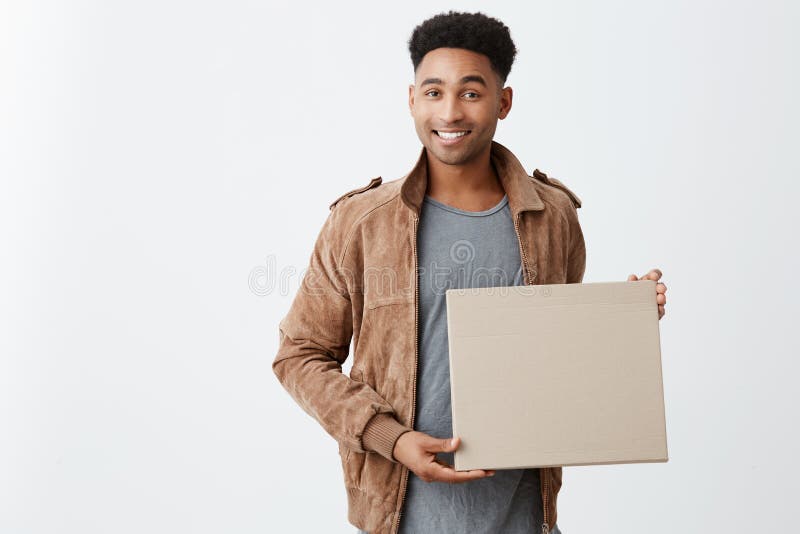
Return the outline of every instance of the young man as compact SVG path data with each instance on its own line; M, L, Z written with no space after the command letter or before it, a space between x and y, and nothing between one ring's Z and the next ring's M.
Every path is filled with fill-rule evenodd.
M456 472L450 465L460 439L452 438L445 291L451 288L582 282L585 265L585 245L577 215L581 200L562 183L536 170L530 177L512 152L493 140L498 119L505 119L512 106L512 88L504 86L516 53L507 27L493 17L451 12L428 19L415 29L409 42L416 82L409 87L409 105L423 149L415 166L404 178L383 183L381 177L336 199L321 230L300 289L280 327L280 348L272 367L280 382L307 413L314 417L339 444L348 501L348 520L363 533L558 533L556 501L561 484L561 468ZM661 318L664 312L666 286L659 283L654 298ZM349 378L341 372L353 341L353 363ZM658 281L662 275L656 268L643 277Z

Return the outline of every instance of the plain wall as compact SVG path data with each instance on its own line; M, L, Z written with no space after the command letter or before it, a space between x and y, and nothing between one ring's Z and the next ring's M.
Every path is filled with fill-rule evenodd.
M661 326L669 463L565 468L558 523L564 533L786 532L798 494L797 355L798 192L800 129L800 10L795 2L715 1L295 3L83 0L74 2L2 2L0 15L0 531L18 533L355 532L346 519L345 492L336 444L283 390L270 369L278 343L278 323L288 309L331 200L379 175L387 182L409 171L421 149L407 106L407 87L414 77L405 44L415 24L444 9L483 10L507 23L520 51L507 83L515 90L513 108L495 136L518 156L530 173L536 167L566 183L584 202L579 214L587 245L586 282L620 280L661 267L668 290L667 312Z

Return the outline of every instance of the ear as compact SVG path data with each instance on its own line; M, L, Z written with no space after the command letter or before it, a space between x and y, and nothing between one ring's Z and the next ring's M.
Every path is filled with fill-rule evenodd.
M412 115L413 115L414 109L414 96L415 86L411 83L408 88L409 92L408 101L409 105L409 109Z
M510 86L502 89L500 97L498 117L502 120L507 116L510 111L512 106L513 94L513 90Z

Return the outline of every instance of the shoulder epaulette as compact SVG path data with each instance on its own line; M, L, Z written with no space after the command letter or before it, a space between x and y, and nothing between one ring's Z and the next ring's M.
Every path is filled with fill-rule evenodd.
M352 190L345 193L339 197L331 203L329 209L333 209L336 205L340 201L345 198L361 193L379 185L382 183L382 177L374 177L367 185Z
M544 183L558 188L567 193L570 198L577 209L581 207L581 201L578 196L574 193L565 185L560 181L554 178L548 176L544 173L537 169L533 170L533 177Z

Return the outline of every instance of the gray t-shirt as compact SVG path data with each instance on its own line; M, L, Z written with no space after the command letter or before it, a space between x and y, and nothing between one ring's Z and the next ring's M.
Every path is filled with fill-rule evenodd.
M452 437L452 420L445 290L455 288L494 287L524 284L519 247L506 195L495 207L479 212L468 212L444 204L426 196L423 203L418 234L420 316L419 329L419 351L415 429L440 438ZM543 520L538 469L497 470L495 476L464 483L453 484L438 482L426 483L410 472L400 527L400 534L445 533L472 533L540 534ZM453 465L453 453L439 453L438 458ZM555 526L551 532L561 533Z

